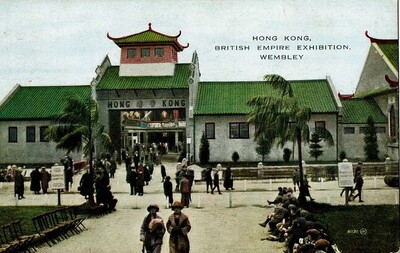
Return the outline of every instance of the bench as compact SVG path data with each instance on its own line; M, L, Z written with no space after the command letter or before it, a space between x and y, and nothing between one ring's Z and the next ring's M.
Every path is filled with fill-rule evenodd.
M33 246L32 242L36 235L24 235L19 219L8 224L2 226L2 230L1 243L2 245L0 249L0 252L29 252L36 251L35 247Z
M86 229L83 224L84 218L78 218L77 216L75 207L66 207L58 209L42 214L38 215L32 218L35 229L38 234L50 247L64 239L68 238L72 235L77 234L81 232Z

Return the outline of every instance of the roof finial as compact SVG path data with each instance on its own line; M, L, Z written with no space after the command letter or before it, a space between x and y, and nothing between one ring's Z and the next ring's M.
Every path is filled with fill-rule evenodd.
M151 25L153 24L151 23L152 22L148 23L149 29L150 30L152 30Z

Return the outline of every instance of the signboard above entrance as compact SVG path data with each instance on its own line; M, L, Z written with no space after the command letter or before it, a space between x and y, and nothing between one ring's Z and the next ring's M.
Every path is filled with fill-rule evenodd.
M187 103L187 99L139 99L137 100L113 100L107 101L107 108L110 109L131 109L152 108L157 108L161 109L166 108L185 108Z

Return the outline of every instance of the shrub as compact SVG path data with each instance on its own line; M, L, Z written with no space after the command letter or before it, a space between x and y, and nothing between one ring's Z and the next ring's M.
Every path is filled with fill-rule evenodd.
M347 158L347 155L345 151L341 151L339 155L340 162L341 161L342 161Z
M238 153L239 152L234 151L236 152L233 152L231 157L233 162L236 163L238 162L236 161L238 161L240 157Z
M289 163L290 157L292 153L292 151L288 148L284 148L283 153L283 159L286 164Z

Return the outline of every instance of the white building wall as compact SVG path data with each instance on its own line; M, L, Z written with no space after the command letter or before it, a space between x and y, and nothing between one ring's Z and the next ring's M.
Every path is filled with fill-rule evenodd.
M41 165L46 164L59 163L61 158L65 158L66 150L56 150L56 144L53 142L40 142L40 126L49 126L50 122L47 120L43 121L0 121L0 143L3 143L0 146L0 164L16 164L20 165L27 164L36 164ZM26 126L35 126L35 142L26 142ZM17 127L17 143L8 143L8 127ZM71 154L71 156L74 161L78 161L82 160L82 154Z
M365 142L364 139L364 134L360 132L360 127L367 127L367 124L342 124L339 128L339 133L341 136L341 145L339 150L339 154L343 151L346 153L347 159L354 161L359 160L364 161L366 158L364 151ZM375 124L375 127L385 127L386 130L385 133L377 133L378 144L379 156L380 159L384 159L387 154L388 156L387 139L387 133L388 129L386 124ZM344 127L355 127L355 134L344 134Z
M257 145L254 141L255 128L253 124L249 126L250 139L229 139L229 122L246 122L247 120L246 115L233 115L235 116L220 115L216 116L195 116L195 145L195 161L199 162L199 152L201 141L201 137L205 129L205 123L215 123L215 139L209 139L210 147L210 162L232 162L231 157L233 152L237 151L240 157L239 161L250 161L257 162L262 160L261 156L257 154L255 150ZM337 155L336 138L337 134L336 119L336 115L332 114L328 115L317 115L313 116L309 124L311 133L315 124L315 120L322 120L326 121L326 126L332 134L335 141L335 145L331 147L326 146L323 142L319 143L323 146L324 154L317 160L324 161L324 160L329 161L336 160ZM269 155L264 159L267 161L283 161L283 149L286 147L293 151L293 143L288 143L283 147L278 147L274 146ZM308 161L315 158L310 158L308 144L303 143L302 148L302 160ZM294 149L294 159L297 160L298 155L297 146Z

